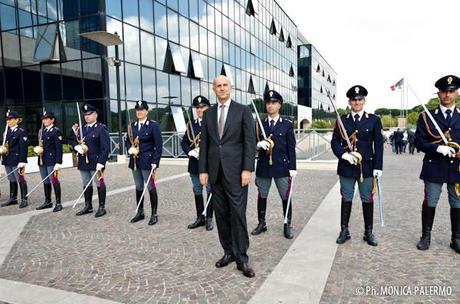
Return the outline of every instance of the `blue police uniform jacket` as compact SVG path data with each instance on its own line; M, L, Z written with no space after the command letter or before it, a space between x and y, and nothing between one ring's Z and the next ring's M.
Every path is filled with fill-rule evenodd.
M78 170L96 170L97 162L103 165L107 162L110 151L110 137L107 128L104 124L96 122L93 126L86 125L82 127L83 139L84 143L87 145L88 149L87 153L84 155L78 154ZM73 147L79 144L75 137ZM87 157L89 162L86 162Z
M357 140L355 145L356 151L362 155L362 173L364 178L373 176L373 170L382 170L383 166L383 143L382 126L379 116L364 112L359 122L355 123L351 114L342 115L341 118L345 128L349 137L355 132ZM357 165L352 165L347 161L340 158L343 154L349 151L346 141L342 136L336 122L331 142L331 146L334 154L339 160L337 170L337 175L344 177L352 177L358 179L361 175L361 167Z
M187 155L191 150L195 148L195 145L189 140L189 136L192 140L193 139L193 135L189 132L190 127L188 127L182 139L181 144L183 152ZM199 174L198 165L198 161L197 159L193 157L189 157L188 168L188 172L192 174L197 175ZM192 127L194 132L195 136L200 136L201 130L201 126L198 120L194 120L191 124Z
M161 131L159 125L156 121L151 120L147 120L141 127L139 131L138 126L138 121L134 122L131 124L133 135L133 140L137 138L140 142L139 147L139 155L136 157L130 154L129 164L129 168L134 169L134 161L136 161L136 169L147 170L151 171L152 164L156 164L158 169L162 153L162 138ZM127 148L129 149L131 146L131 142L127 140Z
M263 150L259 150L256 171L256 176L266 178L277 178L290 176L289 170L296 170L296 154L295 150L296 142L292 122L286 119L280 117L274 126L272 132L270 130L268 117L262 123L267 137L271 137L274 142L274 147L272 151L272 165L269 164L269 160L270 156L268 151ZM258 138L262 141L263 137L261 130L259 130Z
M27 163L28 141L27 133L24 129L18 127L13 131L9 127L6 135L6 140L5 140L8 145L8 153L2 156L2 164L6 166L17 166L19 162Z
M450 158L436 152L437 147L443 144L438 132L424 111L419 116L417 123L417 127L415 135L415 146L425 153L420 179L428 182L439 183L460 183L460 160L457 158ZM453 111L450 125L448 125L440 108L433 110L429 110L443 133L449 130L450 136L453 142L460 143L460 110L457 108Z
M57 163L62 164L63 149L62 142L62 133L57 127L53 126L48 130L43 127L42 134L43 151L42 158L44 166L53 166ZM39 163L40 165L40 159L38 159Z

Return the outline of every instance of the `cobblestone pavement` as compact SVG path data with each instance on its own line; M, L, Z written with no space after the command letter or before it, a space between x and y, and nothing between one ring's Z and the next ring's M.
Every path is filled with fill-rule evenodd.
M61 182L62 192L62 202L64 202L78 198L83 189L79 171L75 168L66 168L61 171L59 178ZM129 186L134 184L131 172L127 164L109 164L105 172L105 179L108 191L114 190L123 187ZM43 185L41 185L29 196L29 206L20 210L17 205L0 208L0 216L7 215L12 215L24 213L33 210L43 202L44 198ZM160 164L157 178L170 176L186 172L182 166L175 165ZM28 185L28 192L42 180L38 172L34 173L26 174L26 178ZM9 184L6 180L0 183L1 198L0 201L3 202L7 200L9 196ZM52 193L53 204L54 202L54 190ZM20 196L20 191L18 191L18 199Z
M0 269L1 278L86 294L126 303L246 303L278 263L293 241L282 237L282 209L274 184L270 195L267 219L269 228L268 232L260 236L250 238L250 261L257 274L253 279L244 278L235 268L235 263L223 269L216 269L214 263L223 253L218 240L217 231L207 232L203 229L189 230L185 227L194 220L195 215L190 180L186 177L158 185L159 197L159 224L148 227L147 220L132 224L128 223L135 209L134 193L130 190L107 199L108 216L97 219L92 216L74 217L74 210L67 208L57 214L45 213L31 218ZM295 184L293 225L295 232L299 232L307 222L331 187L337 182L335 169L322 171L300 170ZM130 184L133 180L125 165L113 165L109 169L117 174L108 174L107 181L110 190L126 186L123 177L127 176ZM251 185L248 206L248 229L252 230L256 224L256 189ZM67 174L64 183L77 183L72 192L65 186L66 200L77 196L81 188L78 175ZM186 166L163 166L159 178L186 172ZM36 193L34 199L38 200L41 194ZM147 218L151 211L147 208Z
M432 235L432 243L430 249L424 252L417 250L416 246L421 234L421 204L423 197L423 183L418 178L421 168L423 154L409 155L394 155L387 147L384 162L384 173L382 177L386 227L380 228L378 224L374 225L374 231L379 241L378 247L371 247L362 241L363 226L362 211L360 199L355 197L350 225L352 239L339 247L320 303L460 303L460 256L449 248L450 238L450 226L449 209L446 193L443 193L437 209ZM420 287L432 286L431 293L435 292L433 296L421 295ZM437 296L435 289L439 286L445 289L447 295L451 287L451 294L446 296ZM378 212L376 208L374 223L378 223ZM337 226L337 235L341 229ZM403 295L397 295L398 290Z

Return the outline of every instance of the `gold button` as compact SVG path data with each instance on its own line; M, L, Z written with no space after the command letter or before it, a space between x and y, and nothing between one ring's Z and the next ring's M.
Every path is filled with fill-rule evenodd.
M451 164L455 162L453 161L452 159L450 162Z

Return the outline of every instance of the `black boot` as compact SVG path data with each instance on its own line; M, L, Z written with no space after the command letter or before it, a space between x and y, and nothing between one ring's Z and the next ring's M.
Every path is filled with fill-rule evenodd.
M96 219L98 217L100 217L106 214L105 206L106 194L106 188L105 186L103 187L97 187L98 196L99 202L99 206L97 211L95 215Z
M3 207L18 204L17 198L18 190L18 186L17 182L11 182L10 180L10 195L9 199L5 202L1 204L1 207Z
M152 189L154 190L149 190L149 193L151 204L152 213L148 225L154 225L157 223L158 219L157 213L158 199L157 193L156 189Z
M288 223L284 224L284 234L285 238L290 239L292 239L294 236L292 230L291 222L292 214L292 200L291 198L291 203L289 206L288 214L287 218L287 222ZM286 211L288 202L287 200L283 200L282 202L283 206L283 219L286 214Z
M459 254L460 254L460 209L458 208L451 208L450 211L451 220L452 234L451 242L450 247L454 250Z
M136 188L136 208L138 203L139 203L139 207L137 212L135 216L129 221L132 223L134 223L144 219L145 218L144 211L144 200L143 196L141 201L140 201L143 191L141 190L137 190Z
M58 212L62 210L63 208L61 202L61 186L59 182L57 182L57 183L53 185L54 190L55 194L56 202L55 206L53 210L53 212Z
M202 214L203 210L204 212L204 206L203 197L200 193L200 195L196 195L194 196L195 200L196 211L197 215L195 222L189 225L188 224L188 229L194 229L205 225L205 218Z
M257 203L258 223L257 227L250 233L253 235L258 235L262 233L263 232L267 231L267 227L265 218L267 205L267 198L260 198L259 196Z
M432 227L434 220L436 208L434 207L429 207L425 205L425 202L422 206L422 236L419 241L417 245L417 249L421 250L425 250L429 249L431 241L431 233Z
M352 202L342 201L341 204L341 231L336 241L337 244L342 244L344 243L351 238L350 235L348 227L352 206Z
M85 202L85 206L80 211L75 214L78 216L82 216L80 215L88 214L93 212L92 202L93 188L92 186L89 186L84 193Z
M26 194L27 196L27 182L25 181L21 181L23 182L19 182L19 186L21 194L21 201L19 205L19 208L24 208L28 206L28 200Z
M213 222L213 215L214 211L213 206L213 201L211 197L211 200L208 205L206 212L206 230L208 231L212 231L214 227ZM209 200L209 195L208 198Z
M36 208L36 210L40 210L50 208L52 208L51 195L51 184L49 183L45 183L44 186L45 202Z
M373 230L373 212L374 206L372 202L370 203L362 203L363 210L363 214L365 226L365 230L363 238L363 240L367 242L368 245L373 246L377 246L378 244L376 239L372 232Z

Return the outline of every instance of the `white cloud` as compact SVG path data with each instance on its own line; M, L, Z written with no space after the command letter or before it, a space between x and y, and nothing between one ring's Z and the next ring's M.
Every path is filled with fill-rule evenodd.
M379 1L357 0L344 1L336 0L314 1L288 0L277 1L297 25L300 31L320 52L338 73L337 85L339 106L343 107L346 103L345 91L351 86L358 83L367 87L369 91L367 110L373 110L379 107L389 107L400 108L400 91L391 92L390 87L402 77L406 76L412 87L424 101L433 97L435 92L434 83L437 79L447 74L460 75L460 61L457 54L460 48L458 36L458 14L460 10L460 2L455 0L434 1L428 0L409 0L401 1L395 0ZM418 104L414 96L409 95L409 108Z

